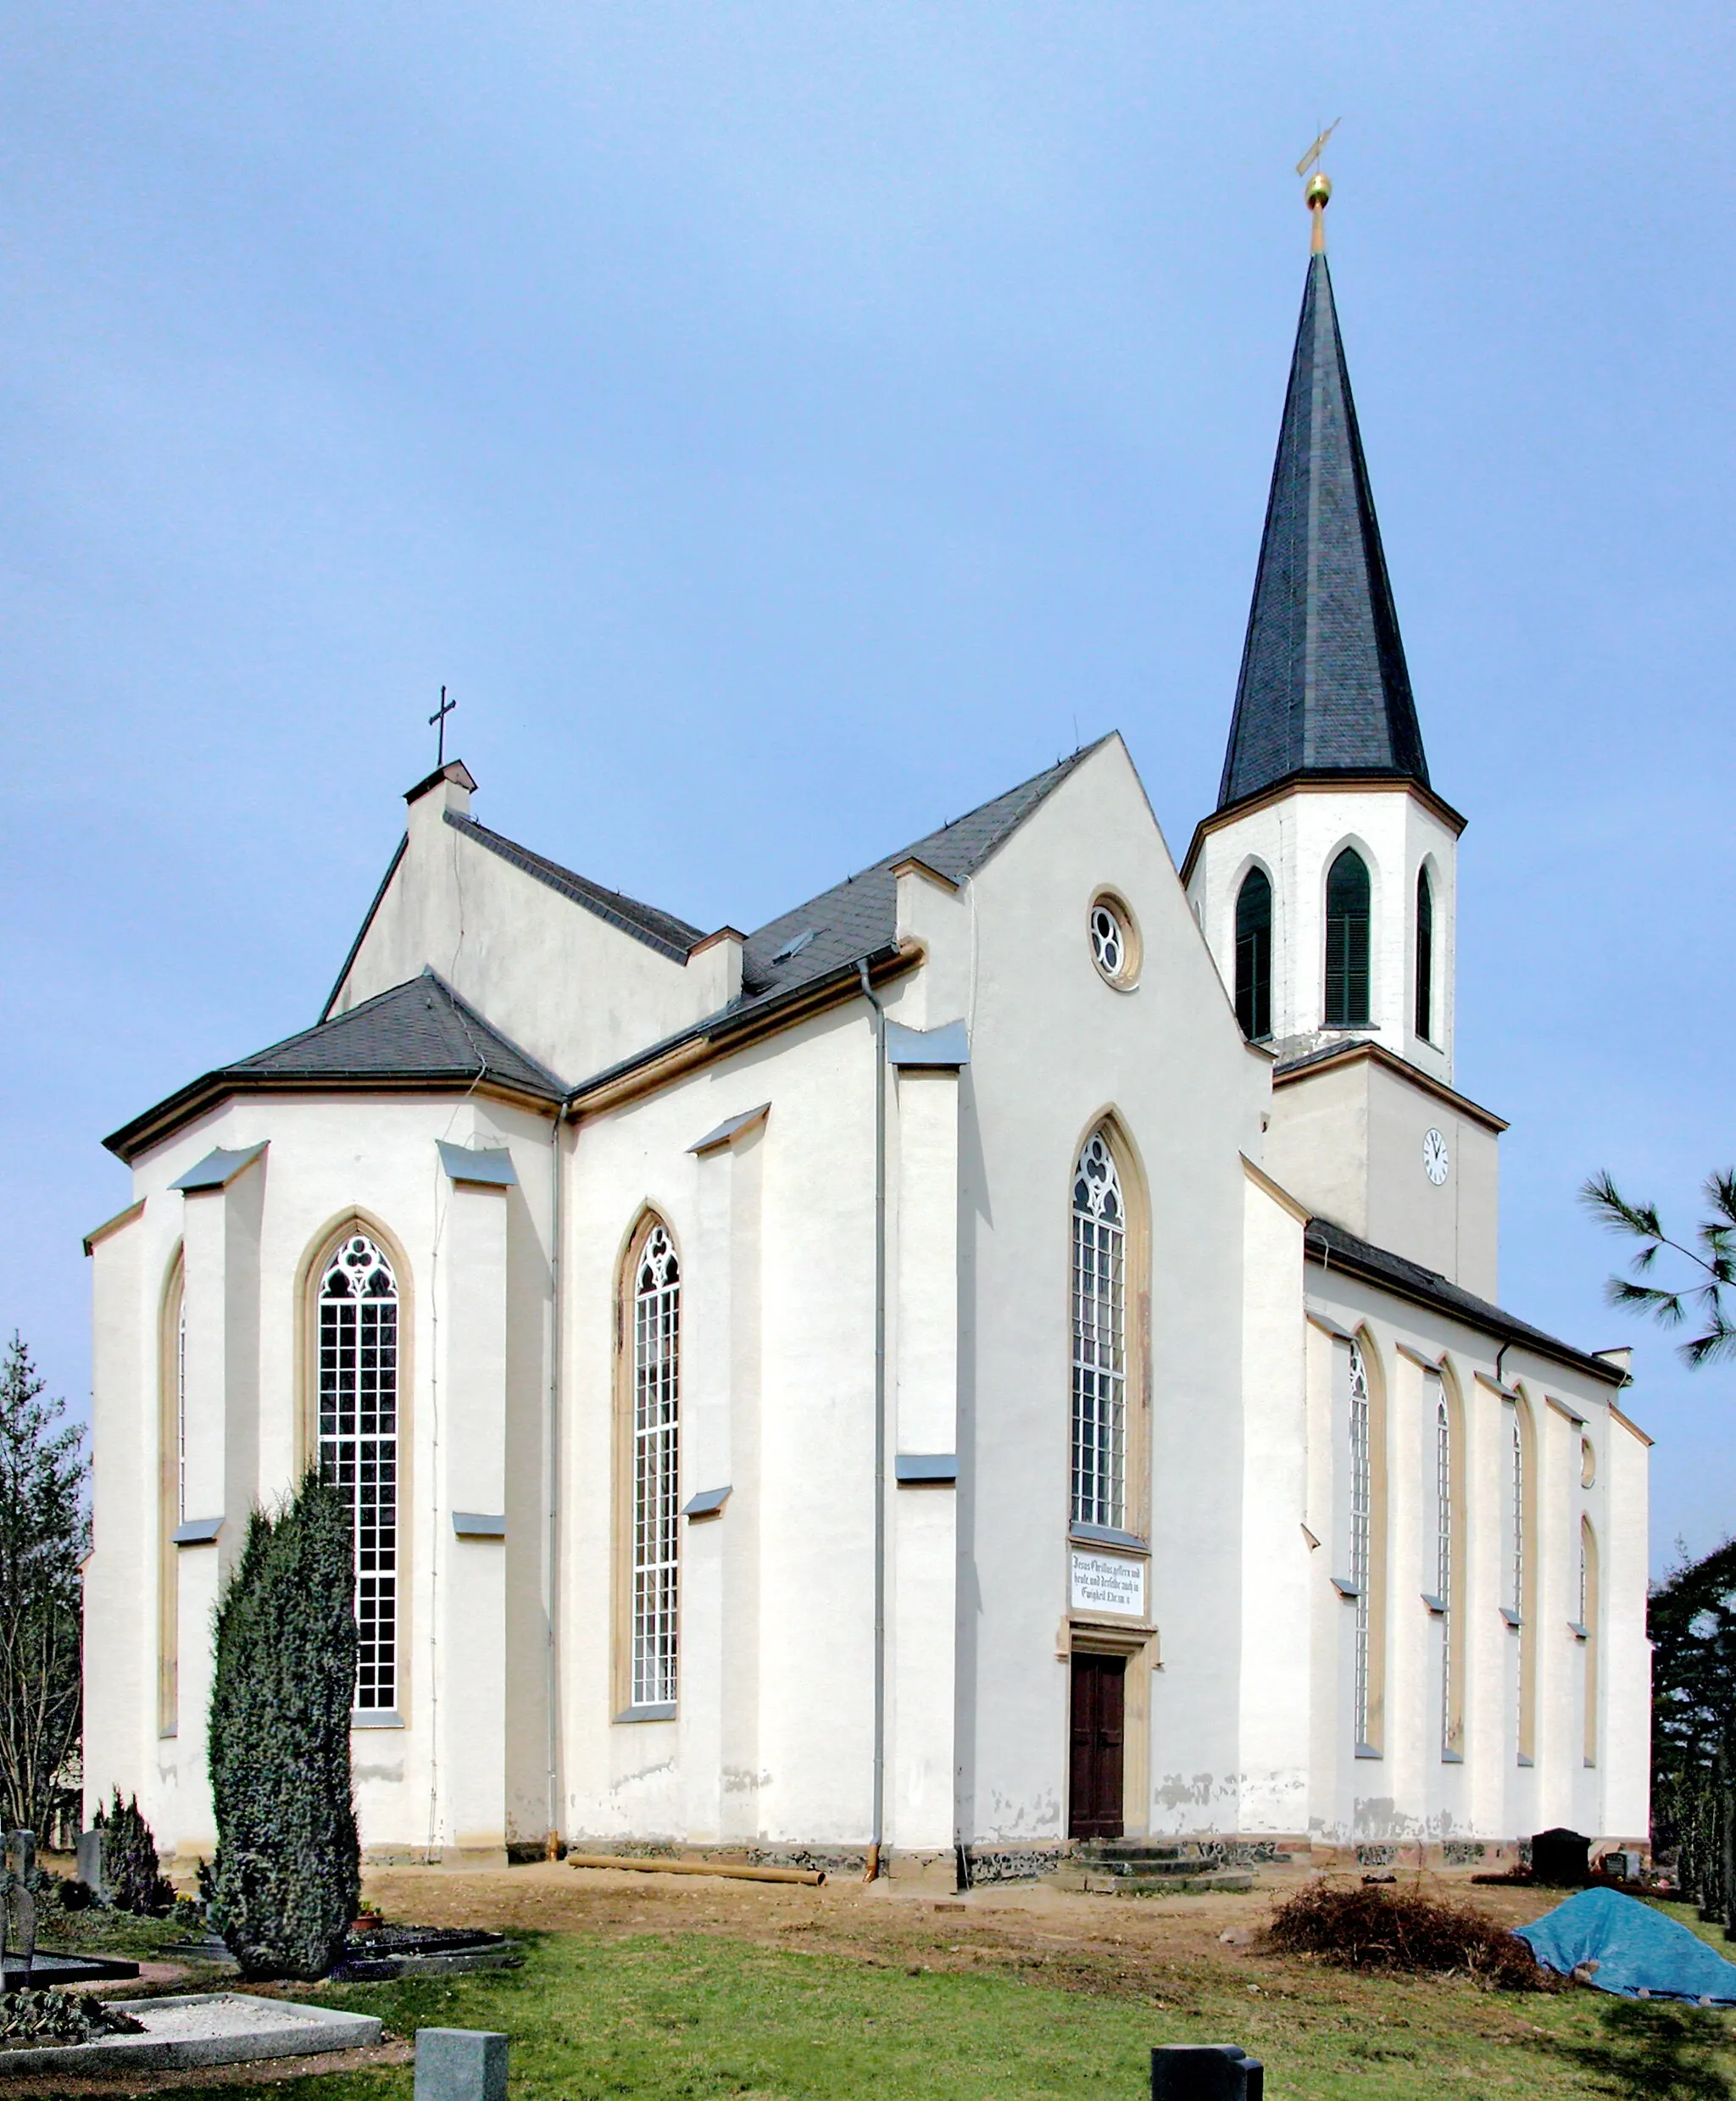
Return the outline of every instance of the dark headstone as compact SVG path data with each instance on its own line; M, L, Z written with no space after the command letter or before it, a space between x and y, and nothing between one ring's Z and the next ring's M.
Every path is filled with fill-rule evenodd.
M414 2101L507 2101L508 2037L504 2032L423 2027L416 2032Z
M1558 1827L1533 1836L1531 1842L1531 1867L1533 1881L1550 1887L1583 1887L1589 1879L1590 1839L1570 1830Z
M1263 2065L1235 2045L1181 2045L1154 2047L1151 2054L1151 2101L1263 2101Z

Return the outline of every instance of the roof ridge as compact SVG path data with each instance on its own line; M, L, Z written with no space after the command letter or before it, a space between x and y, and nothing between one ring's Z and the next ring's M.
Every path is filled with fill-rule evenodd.
M973 859L972 870L982 864L1004 840L1026 820L1077 765L1120 734L1112 730L1044 768L914 840L907 842L798 904L764 922L759 932L791 917L821 898L910 858L920 858L920 849L966 825L987 811L1043 781L1043 792L1027 806L1017 811L992 845Z
M1405 1286L1439 1308L1505 1334L1512 1342L1530 1346L1606 1379L1615 1376L1610 1364L1513 1315L1415 1259L1372 1242L1328 1218L1316 1214L1305 1228L1305 1248L1310 1237L1328 1258L1335 1254L1360 1265L1377 1281L1401 1292Z
M461 1018L477 1025L530 1067L544 1076L551 1085L565 1094L568 1090L566 1082L542 1060L522 1047L464 996L431 964L426 964L420 976L431 979L459 1011ZM414 984L420 980L404 981Z
M511 864L672 960L685 963L689 950L704 937L704 931L673 914L601 884L493 830L469 815L448 809L443 813L445 822Z

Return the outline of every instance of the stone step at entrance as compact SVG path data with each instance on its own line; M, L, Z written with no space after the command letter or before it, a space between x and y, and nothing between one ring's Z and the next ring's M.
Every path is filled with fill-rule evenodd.
M1247 1892L1254 1887L1255 1873L1245 1866L1228 1865L1194 1843L1127 1838L1086 1841L1077 1855L1047 1879L1056 1887L1088 1893L1127 1896Z

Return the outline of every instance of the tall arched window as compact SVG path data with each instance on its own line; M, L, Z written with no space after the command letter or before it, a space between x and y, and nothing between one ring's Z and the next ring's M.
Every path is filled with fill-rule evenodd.
M1126 1524L1127 1416L1126 1277L1127 1213L1121 1181L1105 1134L1101 1129L1087 1142L1076 1167L1072 1196L1072 1516L1073 1522L1121 1530Z
M1527 1405L1522 1393L1511 1404L1507 1473L1507 1559L1508 1617L1516 1631L1516 1746L1518 1763L1528 1766L1534 1761L1535 1724L1536 1613L1533 1609L1536 1577L1533 1545L1533 1538L1532 1429Z
M186 1520L186 1312L183 1258L177 1256L165 1299L160 1363L159 1450L159 1733L173 1737L178 1731L179 1549L173 1535Z
M1257 867L1249 870L1238 895L1235 925L1235 1006L1238 1020L1245 1037L1257 1042L1271 1034L1271 987L1272 897L1271 881L1264 870Z
M1327 887L1326 991L1325 1020L1327 1026L1366 1026L1370 1013L1370 879L1366 864L1355 848L1347 847L1335 859L1329 871Z
M1416 887L1415 943L1415 1032L1420 1038L1433 1040L1433 903L1431 881L1426 866L1419 868Z
M665 1226L654 1220L639 1242L631 1271L632 1328L631 1409L632 1552L631 1573L631 1705L635 1708L671 1705L676 1700L679 1602L680 1271L676 1252Z
M1354 1340L1349 1345L1349 1573L1355 1612L1353 1720L1355 1743L1358 1751L1371 1748L1371 1648L1373 1501L1370 1395L1366 1364L1360 1346Z
M1589 1768L1596 1766L1598 1755L1598 1711L1600 1664L1600 1572L1597 1542L1589 1518L1582 1518L1580 1541L1578 1598L1579 1624L1583 1629L1583 1765Z
M398 1285L386 1254L369 1236L353 1230L339 1242L321 1273L318 1298L318 1458L322 1478L342 1492L350 1506L354 1539L358 1659L354 1707L364 1713L395 1710L398 1688Z
M1441 1639L1439 1686L1442 1749L1444 1754L1457 1749L1453 1695L1455 1624L1453 1604L1454 1559L1453 1555L1454 1487L1451 1423L1447 1402L1438 1374L1430 1376L1427 1387L1434 1394L1434 1483L1435 1488L1434 1594L1440 1605Z

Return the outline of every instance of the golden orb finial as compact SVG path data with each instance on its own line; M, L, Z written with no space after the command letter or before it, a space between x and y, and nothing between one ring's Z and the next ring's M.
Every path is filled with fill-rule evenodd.
M1305 193L1305 201L1312 218L1311 253L1325 253L1325 210L1332 194L1332 181L1322 172L1316 171L1308 181Z

